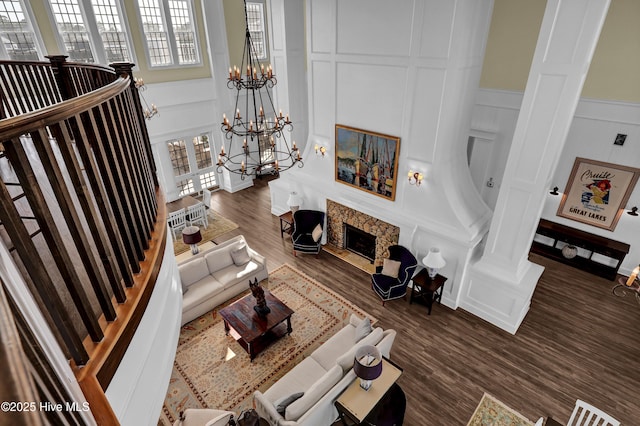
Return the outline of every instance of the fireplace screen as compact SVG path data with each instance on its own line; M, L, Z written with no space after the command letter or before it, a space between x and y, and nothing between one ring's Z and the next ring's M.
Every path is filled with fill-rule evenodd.
M376 236L347 224L344 224L344 248L361 256L367 259L373 263L375 259L376 247Z

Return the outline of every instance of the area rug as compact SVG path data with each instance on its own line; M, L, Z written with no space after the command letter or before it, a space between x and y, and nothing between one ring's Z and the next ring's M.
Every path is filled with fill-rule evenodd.
M480 402L468 423L467 426L532 426L534 423L500 401L485 392Z
M238 228L237 224L221 215L216 211L209 209L208 212L208 228L201 230L203 241L209 241L223 234ZM174 255L177 255L190 249L190 246L182 242L181 234L178 234L176 239L174 241Z
M283 337L270 345L251 362L247 353L232 337L225 335L222 318L218 314L219 310L246 294L241 295L182 327L170 382L159 424L171 425L181 411L187 408L215 408L239 412L243 409L252 407L252 394L257 389L264 391L287 372L348 323L352 312L362 318L368 316L375 323L375 319L358 307L308 276L285 264L270 273L269 278L262 283L266 288L293 310L291 335Z

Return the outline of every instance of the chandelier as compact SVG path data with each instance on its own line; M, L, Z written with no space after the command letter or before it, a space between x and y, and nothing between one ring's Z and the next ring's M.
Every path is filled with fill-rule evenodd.
M235 114L229 119L224 113L221 127L224 137L217 164L219 172L223 168L233 173L240 174L243 181L246 176L255 176L268 173L277 174L294 166L303 167L303 162L295 142L290 145L285 134L292 132L293 126L288 114L283 115L282 110L276 111L271 92L277 82L272 66L260 64L250 31L246 0L244 0L246 30L241 66L230 68L227 87L232 90L236 90L235 105Z

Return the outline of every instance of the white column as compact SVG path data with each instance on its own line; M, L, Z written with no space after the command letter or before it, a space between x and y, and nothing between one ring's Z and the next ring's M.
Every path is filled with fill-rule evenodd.
M544 267L528 262L528 253L542 210L552 175L563 148L608 8L611 0L549 0L547 4L504 176L483 254L479 261L470 267L461 301L461 307L514 334L528 311L532 295Z

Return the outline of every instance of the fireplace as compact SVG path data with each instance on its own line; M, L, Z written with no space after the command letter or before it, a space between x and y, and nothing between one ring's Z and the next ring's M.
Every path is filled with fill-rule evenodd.
M343 232L344 238L344 248L361 256L367 259L373 263L375 259L376 249L376 236L345 223Z

